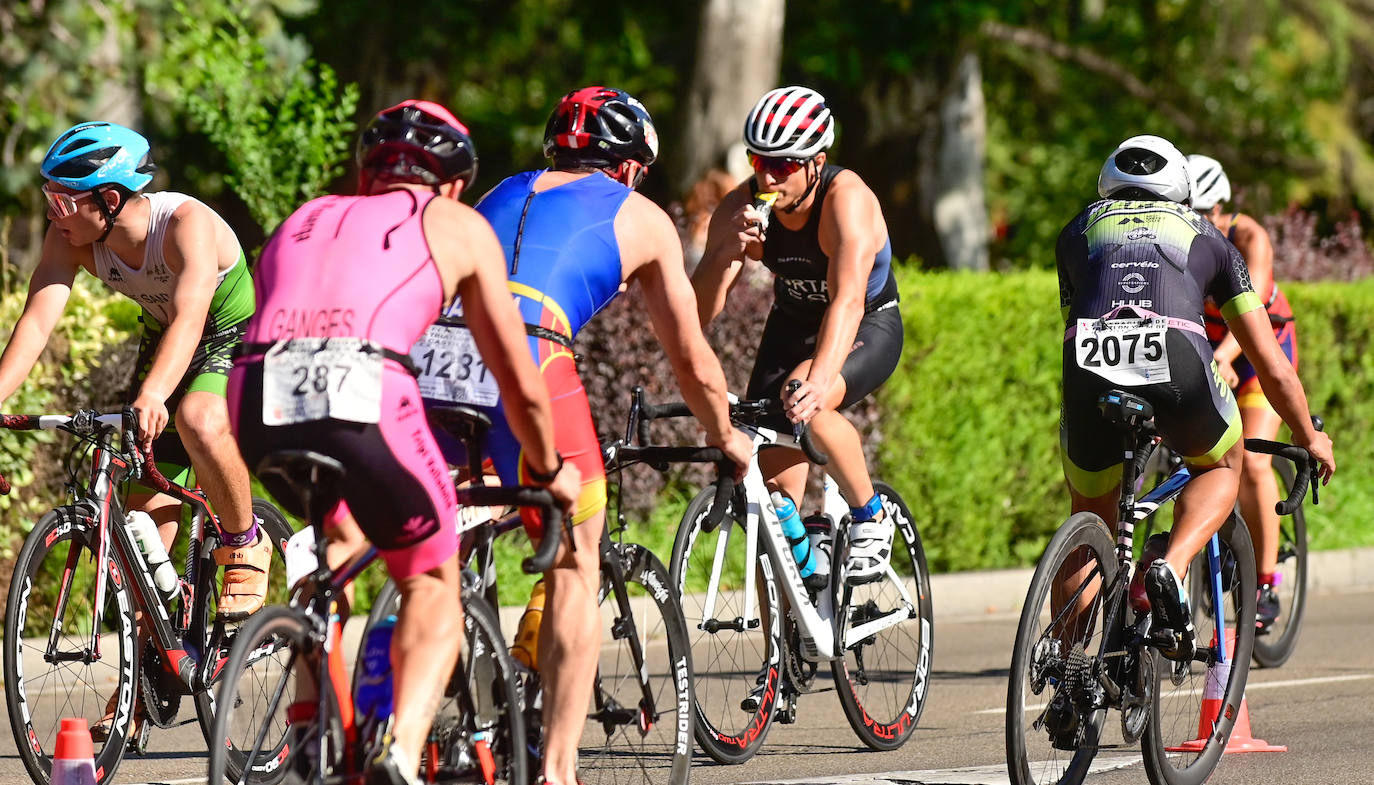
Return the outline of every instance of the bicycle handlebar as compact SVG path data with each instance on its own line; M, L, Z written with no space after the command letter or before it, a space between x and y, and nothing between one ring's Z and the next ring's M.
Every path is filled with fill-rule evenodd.
M1261 439L1247 438L1245 442L1245 449L1252 452L1275 455L1292 461L1296 469L1294 483L1286 498L1275 505L1276 513L1281 516L1289 515L1301 505L1310 485L1313 492L1313 505L1318 503L1316 485L1312 482L1316 469L1310 453L1305 449L1299 446Z
M648 442L648 420L693 416L685 402L678 401L656 404L643 402L643 389L637 386L632 393L632 404L631 417L636 426L634 433L640 443ZM728 404L731 419L752 423L764 415L782 413L783 407L781 400L764 398L756 400L742 400ZM813 443L809 426L803 424L793 427L800 448L811 462L822 466L828 464L828 456ZM792 387L801 385L794 380Z
M715 493L710 513L703 525L705 531L712 531L718 526L725 514L727 504L734 491L734 464L726 458L722 450L715 447L683 447L628 445L617 443L605 446L605 461L608 469L633 463L643 463L664 472L671 463L714 463L716 468Z
M544 488L533 486L468 486L457 490L457 501L464 506L493 507L511 506L537 508L541 510L545 533L535 553L522 561L522 570L528 574L543 573L553 566L564 527L564 515L551 492Z
M50 430L60 428L66 428L79 435L92 435L98 426L114 427L124 425L132 410L127 409L119 413L100 413L93 410L78 410L74 415L34 415L0 414L0 429L15 430ZM8 495L12 489L12 484L0 473L0 495ZM162 477L162 483L168 482Z

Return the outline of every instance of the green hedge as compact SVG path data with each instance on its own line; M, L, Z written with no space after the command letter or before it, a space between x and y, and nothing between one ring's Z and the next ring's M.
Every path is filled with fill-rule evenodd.
M1068 492L1062 476L1057 436L1062 332L1054 273L1038 272L1006 274L904 272L900 275L906 340L901 367L878 393L882 412L878 472L903 494L918 520L931 569L940 571L1032 565L1068 510ZM1374 501L1370 494L1370 458L1374 456L1374 413L1366 402L1374 397L1374 359L1367 352L1374 326L1374 279L1356 283L1289 284L1284 287L1299 318L1300 374L1308 389L1313 411L1323 414L1337 447L1338 474L1317 508L1308 507L1310 541L1314 550L1374 544Z

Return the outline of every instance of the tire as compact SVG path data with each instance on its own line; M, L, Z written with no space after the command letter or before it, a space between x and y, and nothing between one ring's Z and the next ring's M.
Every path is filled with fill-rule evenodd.
M1208 611L1193 613L1199 648L1210 647L1214 659L1218 651L1217 640L1235 640L1229 663L1206 669L1199 662L1178 664L1156 656L1154 700L1141 748L1147 773L1153 785L1199 785L1210 776L1222 754L1242 702L1255 640L1254 620L1256 591L1253 549L1244 522L1232 514L1219 532L1224 549L1234 554L1235 578L1225 582L1220 615L1209 612L1216 603L1194 597L1194 604ZM1205 739L1193 745L1200 727L1212 729ZM1214 693L1216 699L1208 699L1208 692Z
M1278 579L1274 587L1279 597L1281 611L1277 620L1267 631L1257 632L1254 647L1254 662L1261 667L1279 667L1287 661L1294 651L1303 620L1306 599L1308 547L1304 508L1300 505L1291 516L1280 517L1277 571ZM1292 463L1282 458L1275 458L1274 463L1281 495L1292 486L1295 470Z
M782 663L782 630L777 583L762 543L758 543L753 602L749 608L743 607L746 552L744 515L734 508L741 496L732 499L732 510L712 533L703 531L702 524L712 504L714 488L706 488L689 503L676 537L671 558L671 579L679 594L694 666L694 719L696 740L708 757L724 765L747 762L759 749L770 730L778 696ZM720 581L713 608L707 609L707 589L718 549L723 549ZM731 622L748 616L760 620L756 630L714 626L714 621ZM761 687L758 706L751 711L740 708L743 701Z
M274 556L269 568L269 586L264 607L284 605L288 602L284 551L287 541L295 533L284 514L269 501L255 497L252 501L252 511L261 521L261 527L273 545ZM217 653L210 651L212 643L209 638L219 591L219 573L209 552L202 555L202 581L197 593L206 599L194 607L203 614L199 627L206 631L207 639L202 648L209 656L227 660L236 635L243 630L247 621L227 624L225 637L220 643ZM213 685L211 689L195 693L194 700L198 721L209 746L213 739L228 740L232 746L233 740L225 736L216 736L212 733L215 711L215 689ZM237 782L243 772L243 765L247 751L231 746L227 750L226 769L228 777Z
M608 565L603 564L598 599L603 619L611 620L611 638L603 638L589 715L580 741L579 780L586 785L665 785L685 785L689 780L692 744L693 679L686 626L667 570L653 554L641 546L627 543L613 545L613 555L625 575L624 587L614 585ZM651 707L645 705L641 673L647 675Z
M212 737L223 741L210 744L208 783L225 782L232 758L237 757L241 775L229 777L230 781L261 785L300 781L300 772L315 768L316 761L303 758L306 745L296 740L305 734L287 721L287 708L296 701L297 675L302 667L318 674L317 666L312 662L319 652L311 630L312 622L301 610L279 606L268 606L246 620L238 633L217 687L215 705L221 709L215 713L211 726ZM329 701L331 725L341 739L342 735L333 701ZM259 751L247 759L256 744Z
M1009 675L1006 723L1006 744L1009 775L1012 785L1071 785L1083 782L1100 743L1107 710L1070 699L1094 661L1099 661L1111 646L1112 631L1105 627L1109 602L1119 593L1119 569L1113 540L1102 520L1091 512L1072 515L1051 539L1036 568L1020 617ZM1083 598L1084 608L1074 615L1065 612L1079 604L1054 599L1054 595ZM1059 730L1060 749L1053 747L1048 720ZM1077 578L1072 591L1055 589L1071 577ZM1087 567L1086 573L1078 569L1059 580L1061 568Z
M832 673L845 715L856 734L871 749L883 751L900 748L914 731L926 702L933 651L933 617L930 578L923 549L911 512L892 487L875 481L874 490L882 499L884 509L896 522L891 560L892 570L880 580L852 587L837 579L840 595L835 607L848 609L840 618L839 632L846 637L845 657L832 663ZM904 620L859 640L849 640L850 632L860 625L901 613ZM836 567L840 564L845 548L836 547Z
M83 505L59 507L43 515L26 538L15 563L6 605L3 664L5 701L18 752L32 780L40 785L51 783L52 757L63 717L81 717L93 728L103 718L109 699L116 698L115 719L105 740L94 745L96 782L110 782L123 756L134 709L138 667L134 598L112 562L106 576L98 660L88 663L77 660L49 663L43 659L56 621L63 626L54 639L56 654L75 655L90 647L95 598L94 542L96 522L92 511ZM56 617L59 593L64 586L70 589L60 619ZM118 507L111 507L111 517L119 518Z
M481 596L465 589L462 596L466 642L436 714L430 737L433 746L428 745L421 761L421 772L428 771L432 759L443 783L485 783L478 751L478 734L488 734L486 740L495 768L495 781L512 785L529 785L533 780L527 744L523 694L517 666L502 635L497 614ZM400 595L394 582L388 579L375 597L360 642L356 662L361 663L369 630L386 616L400 612ZM354 695L362 668L355 666L353 678Z

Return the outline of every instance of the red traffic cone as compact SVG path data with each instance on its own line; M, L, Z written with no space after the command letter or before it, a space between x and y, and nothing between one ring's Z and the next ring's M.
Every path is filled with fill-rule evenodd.
M97 781L94 763L92 738L85 718L63 718L57 738L51 776L51 785L95 785Z
M1209 667L1205 680L1197 736L1194 740L1167 749L1172 752L1201 752L1213 731L1213 719L1220 711L1225 685L1229 678L1234 649L1234 630L1227 629L1227 657L1224 663L1218 662ZM1243 694L1242 699L1232 731L1224 751L1226 753L1259 752L1278 752L1287 751L1287 747L1282 745L1271 745L1267 741L1251 737L1251 728L1246 700ZM1215 632L1212 641L1215 645Z

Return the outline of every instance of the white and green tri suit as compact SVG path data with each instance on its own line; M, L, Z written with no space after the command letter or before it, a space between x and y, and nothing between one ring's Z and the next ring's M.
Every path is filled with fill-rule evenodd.
M209 391L224 397L234 349L240 344L248 319L255 311L254 288L242 248L237 262L219 273L200 342L182 379L165 404L172 420L153 446L159 469L172 481L185 484L190 478L190 459L175 432L175 410L186 392ZM94 243L93 255L97 276L110 287L138 303L143 308L139 318L143 326L136 371L125 400L133 402L151 366L154 354L171 318L172 297L177 281L164 256L164 243L173 212L194 197L174 192L145 193L151 208L145 253L141 265L134 269L103 242ZM212 210L216 220L228 225Z
M1170 202L1102 200L1089 206L1062 230L1056 246L1061 312L1065 320L1061 430L1062 458L1070 485L1083 496L1096 497L1112 492L1121 478L1122 445L1118 433L1104 422L1096 406L1097 396L1109 389L1120 388L1142 396L1155 407L1157 429L1171 447L1191 465L1213 465L1243 434L1238 409L1230 388L1222 381L1203 328L1203 300L1210 295L1228 319L1264 306L1254 292L1243 256L1210 222L1186 206Z

